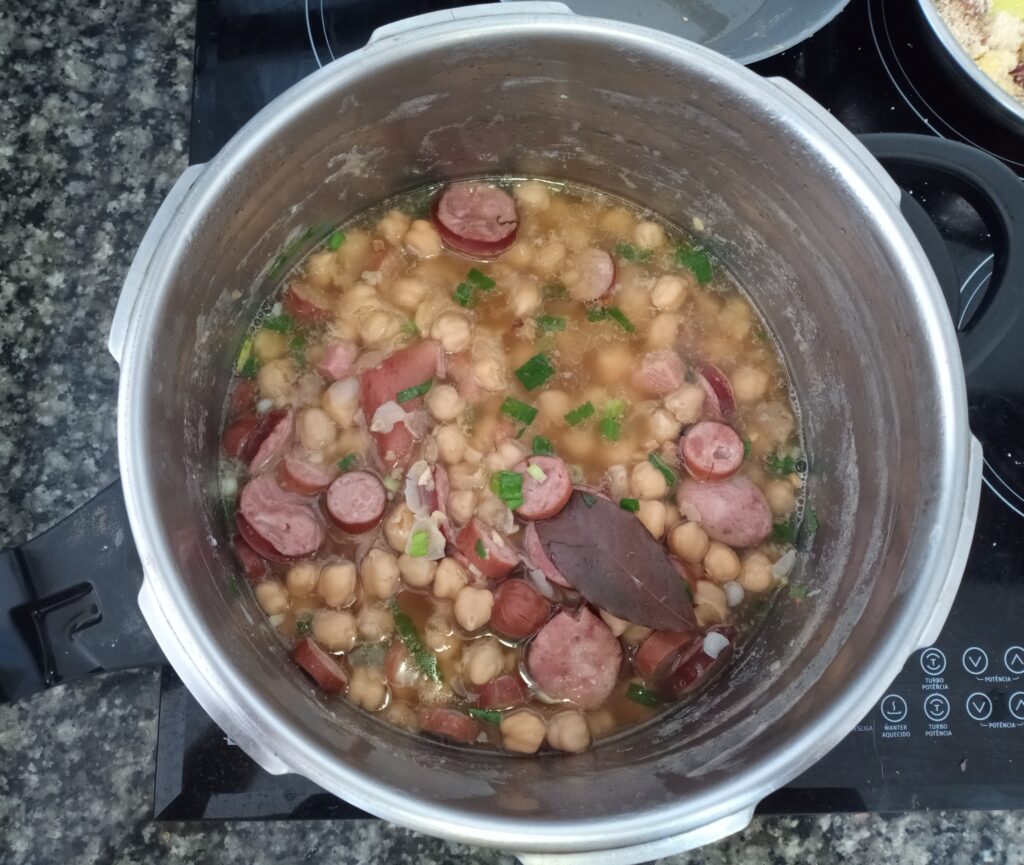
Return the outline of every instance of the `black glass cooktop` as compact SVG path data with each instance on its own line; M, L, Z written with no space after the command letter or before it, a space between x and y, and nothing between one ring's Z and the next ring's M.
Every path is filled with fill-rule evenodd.
M999 394L977 382L971 393L971 425L986 449L986 467L978 526L964 582L944 631L934 646L914 654L881 701L840 745L806 773L761 803L761 812L891 811L940 808L1024 808L1024 435L1024 369L1017 388ZM822 103L854 132L917 132L966 141L994 153L1020 172L1024 162L1024 141L981 119L962 101L945 92L926 54L911 3L854 0L831 25L792 50L754 66L762 74L788 77ZM457 4L407 0L387 4L365 0L199 0L191 152L193 162L206 161L256 111L298 79L365 42L375 27L407 16ZM368 816L298 776L269 776L245 756L206 716L170 669L164 669L159 723L155 812L157 819L350 818ZM992 274L993 252L986 224L962 198L918 183L907 187L939 225L956 265L961 297L953 317L963 326L984 297ZM1018 344L1024 333L1009 335Z

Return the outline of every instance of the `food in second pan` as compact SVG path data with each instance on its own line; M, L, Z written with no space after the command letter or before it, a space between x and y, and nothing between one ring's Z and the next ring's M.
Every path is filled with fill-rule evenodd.
M957 40L982 71L1002 89L1018 100L1024 103L1024 0L935 0L935 6Z

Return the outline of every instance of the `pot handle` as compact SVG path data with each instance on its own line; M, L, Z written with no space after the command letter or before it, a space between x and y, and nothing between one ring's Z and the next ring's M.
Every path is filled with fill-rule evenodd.
M129 323L142 282L158 243L185 196L190 190L205 167L205 163L188 166L173 185L161 204L149 226L135 254L124 281L112 322L108 338L108 350L118 364L120 364Z
M957 327L966 378L973 392L1011 393L1019 384L1020 369L1024 366L1024 342L1012 339L1011 334L1024 313L1024 184L1011 169L989 154L963 143L922 135L885 133L859 136L863 143L883 165L904 177L920 178L960 194L981 216L991 236L994 257L991 283L982 304L964 328ZM959 285L952 308L954 323L959 324Z
M542 0L533 0L533 2L518 2L513 5L499 2L474 5L431 12L403 19L382 26L373 31L367 44L370 44L428 26L466 19L506 14L536 14L573 14L572 10L562 2L542 2Z
M637 865L692 850L715 842L745 829L750 823L754 815L754 805L698 828L662 839L627 847L608 850L558 854L538 853L513 853L523 865Z

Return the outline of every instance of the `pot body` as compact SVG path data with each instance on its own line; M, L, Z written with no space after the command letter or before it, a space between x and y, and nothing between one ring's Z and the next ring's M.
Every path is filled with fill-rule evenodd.
M362 808L419 830L468 842L538 853L619 849L618 862L652 857L742 828L760 799L818 759L868 712L911 652L936 638L962 573L978 498L977 454L968 430L960 356L933 274L897 208L898 190L860 146L811 103L702 48L643 28L554 12L521 12L515 3L496 14L489 6L449 13L418 29L387 28L364 49L310 76L267 107L206 166L151 240L152 258L136 267L137 297L124 297L119 443L128 512L147 577L140 601L165 653L210 715L266 769L299 772ZM727 263L779 337L800 400L812 469L810 496L822 525L792 578L814 588L807 598L779 597L764 631L699 698L652 724L574 757L519 758L454 748L411 737L317 692L293 667L250 596L231 592L231 532L218 498L217 465L222 402L241 337L268 288L269 264L282 246L316 225L330 226L393 193L443 179L500 174L569 178L621 195L687 227L698 216L715 251Z

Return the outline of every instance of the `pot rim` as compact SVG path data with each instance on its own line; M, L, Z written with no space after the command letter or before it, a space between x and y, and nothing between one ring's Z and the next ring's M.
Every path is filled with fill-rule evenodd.
M245 750L264 751L273 767L297 772L361 808L412 829L459 841L527 851L589 851L658 840L747 810L818 760L868 713L918 644L941 597L964 513L972 511L966 461L955 457L970 449L963 373L955 338L934 273L891 197L853 136L826 127L804 104L740 65L692 43L635 25L562 14L507 14L439 23L377 41L315 72L270 103L231 139L203 171L163 236L143 280L125 342L119 393L118 440L127 511L150 590L165 622L156 635L172 657L183 658L189 667L178 671L203 706ZM616 38L622 46L698 69L705 76L766 106L794 137L802 138L834 172L836 183L851 189L912 288L928 327L934 367L947 449L935 471L945 477L943 501L936 511L936 528L921 575L906 591L910 598L880 637L875 652L848 675L845 687L821 708L802 715L768 752L750 758L743 772L714 782L698 797L674 800L643 812L598 820L539 820L535 817L497 817L441 805L380 783L275 714L257 690L247 688L239 670L211 635L195 633L195 605L178 576L168 538L147 498L156 469L148 464L145 399L152 360L145 355L150 335L161 327L158 299L170 289L177 249L216 204L225 185L270 138L280 132L311 103L425 45L455 48L475 32L553 35L577 39L599 34Z

